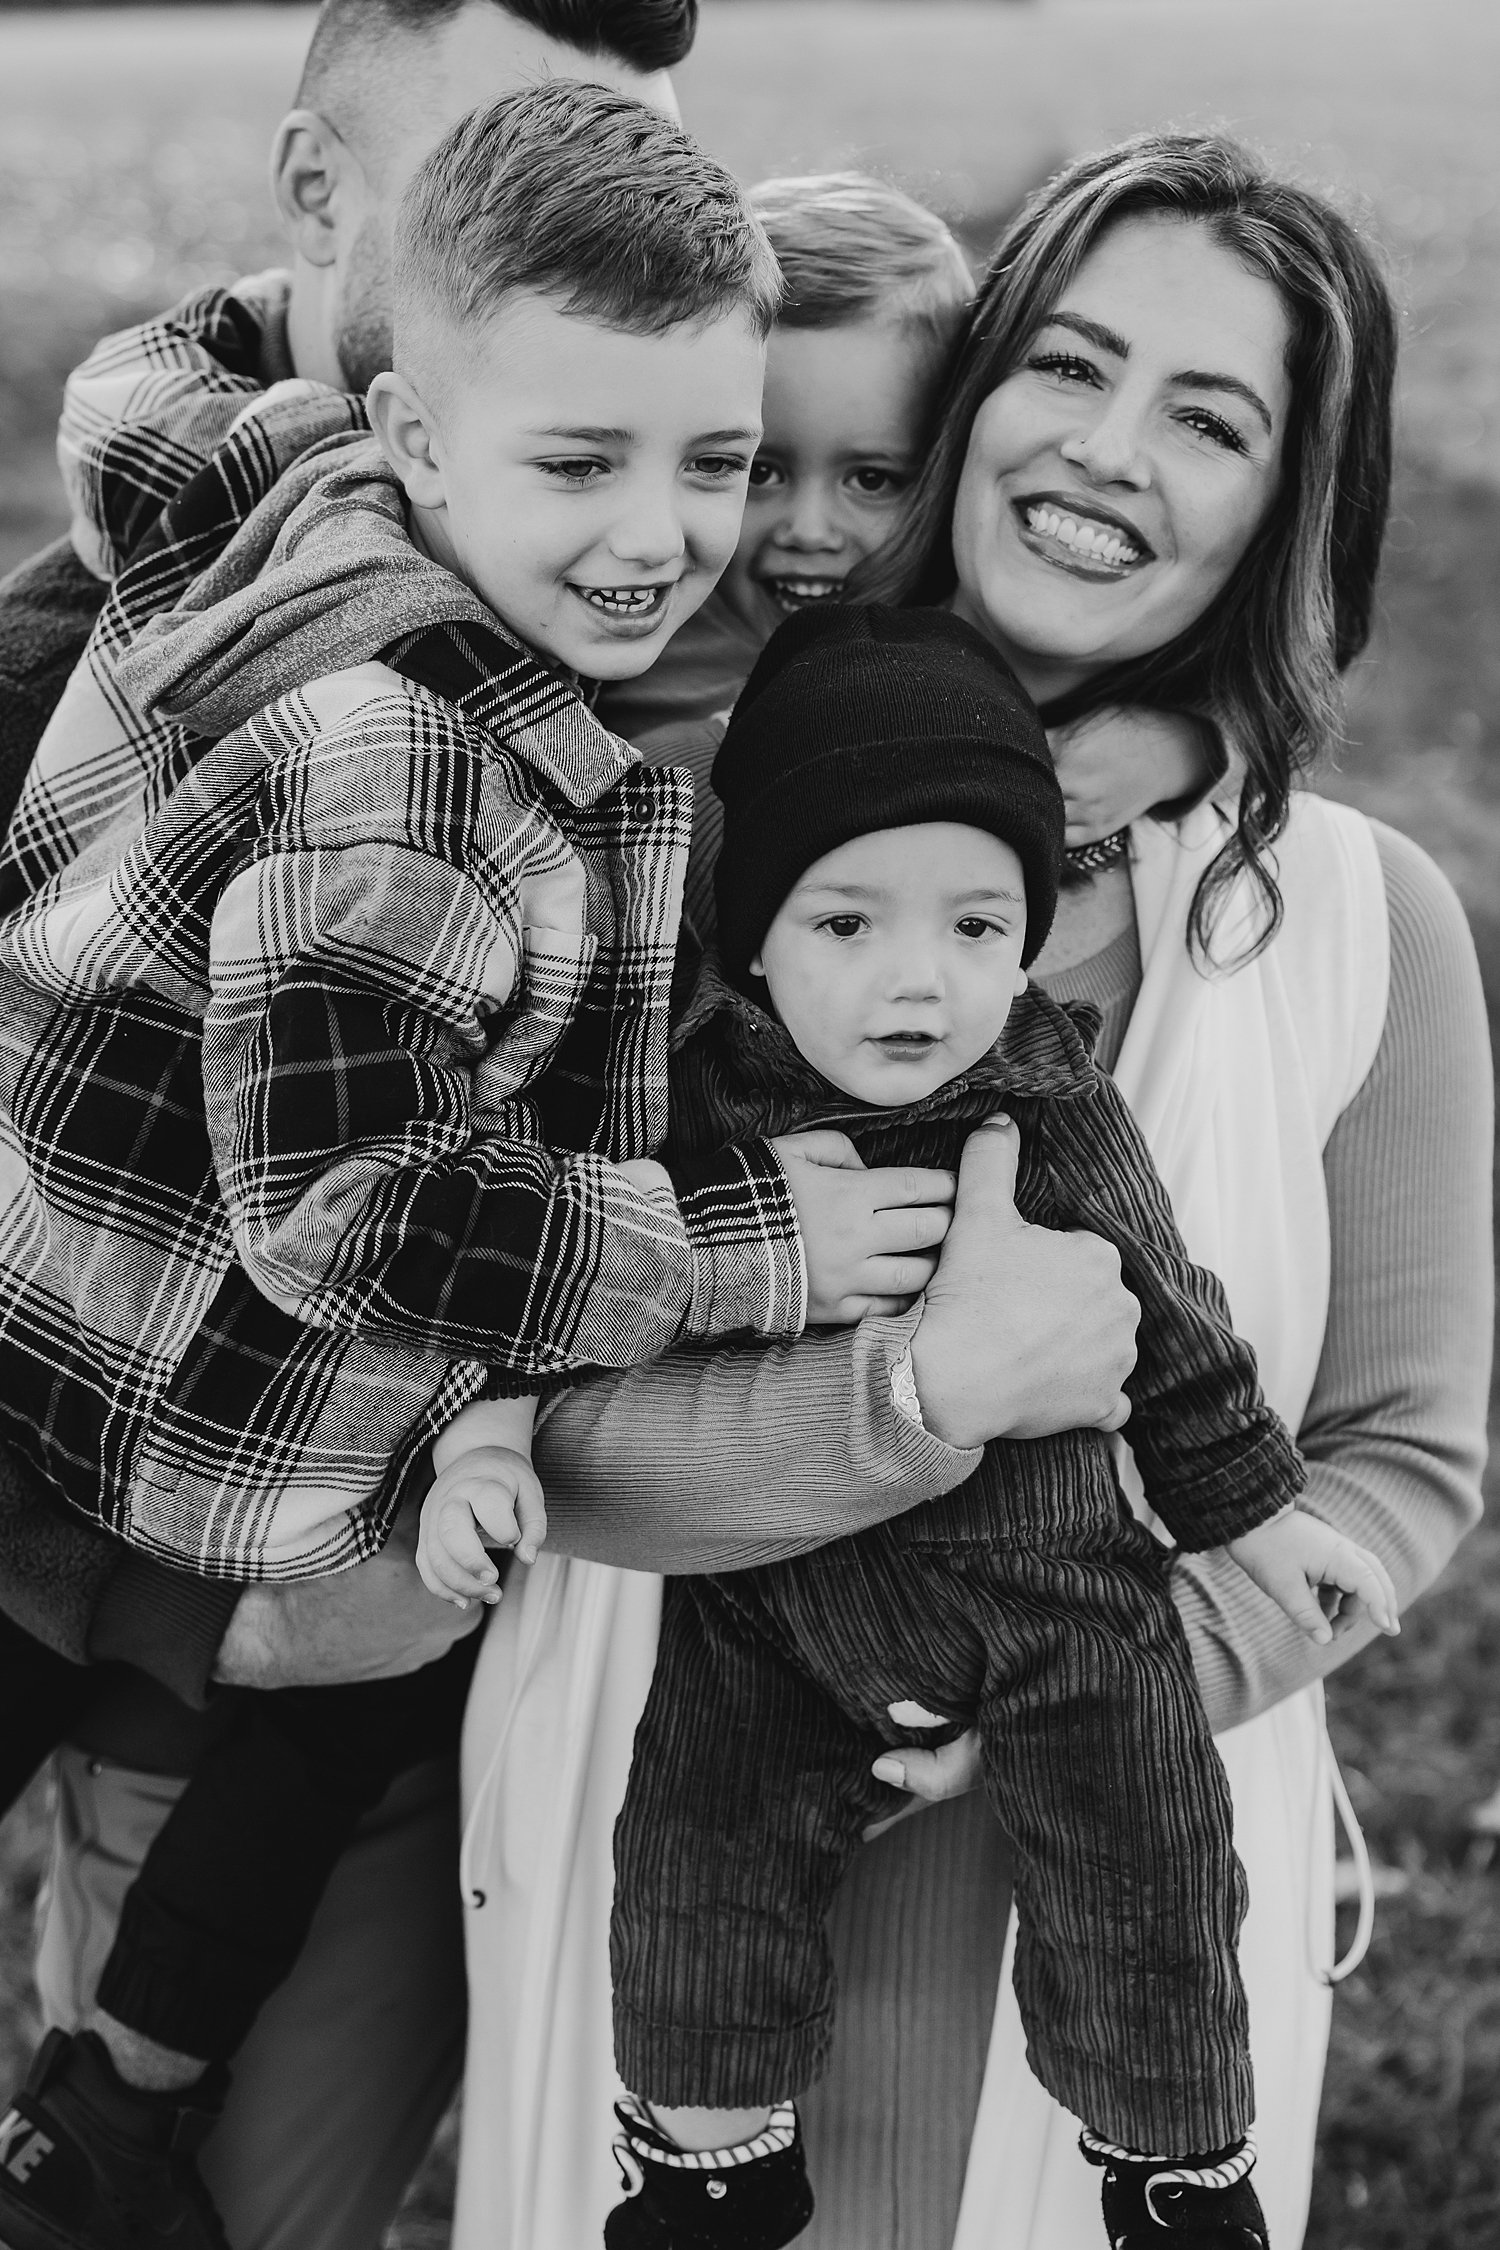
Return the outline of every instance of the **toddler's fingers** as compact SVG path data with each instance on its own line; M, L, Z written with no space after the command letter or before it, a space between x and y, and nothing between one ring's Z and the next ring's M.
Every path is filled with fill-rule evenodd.
M1338 1546L1323 1567L1322 1582L1335 1588L1348 1597L1333 1628L1336 1634L1348 1631L1357 1621L1357 1612L1361 1607L1381 1632L1395 1637L1400 1631L1398 1609L1393 1584L1383 1565L1365 1550L1346 1543Z
M481 1539L470 1506L454 1496L435 1512L431 1526L434 1569L451 1595L489 1597L498 1584L498 1572Z
M494 1477L475 1478L470 1483L467 1494L468 1505L491 1545L507 1549L516 1547L521 1537L521 1528L517 1518L514 1493L509 1482Z
M1264 1572L1257 1581L1296 1626L1318 1645L1328 1645L1334 1637L1334 1632L1319 1602L1313 1584L1302 1567L1290 1566Z
M534 1562L546 1538L547 1518L543 1487L528 1464L518 1476L516 1511L520 1532L516 1550L520 1559L528 1565Z

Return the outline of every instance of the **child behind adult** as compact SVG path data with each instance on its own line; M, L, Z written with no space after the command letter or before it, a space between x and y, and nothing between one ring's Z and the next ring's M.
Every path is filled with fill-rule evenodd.
M574 683L645 665L704 596L732 550L758 429L763 340L777 296L775 264L735 185L669 121L602 88L556 83L504 101L453 130L418 173L397 222L395 368L371 389L374 428L302 453L299 415L326 409L290 388L248 411L172 524L182 533L257 450L290 443L297 466L183 603L134 639L112 606L37 758L9 849L0 1089L10 1114L0 1205L3 1397L12 1436L70 1501L143 1545L230 1579L316 1575L375 1550L432 1440L489 1385L504 1392L443 1438L441 1467L478 1436L491 1539L532 1549L543 1521L526 1442L537 1384L581 1365L627 1365L692 1334L790 1334L848 1292L797 1222L797 1187L771 1147L748 1148L678 1187L654 1156L665 1127L666 1021L688 820L681 776L648 770L594 722ZM453 1702L416 1681L252 1700L208 1756L148 1856L100 1988L99 2033L50 2037L3 2130L31 2153L0 2176L0 2234L12 2250L110 2250L136 2224L197 2250L222 2238L190 2158L223 2083L203 2068L228 2056L291 1961L352 1824Z
M1126 1507L1101 1433L1083 1430L1023 1445L993 1444L965 1486L878 1529L789 1562L720 1579L669 1579L658 1661L616 1838L614 1965L625 2197L605 2226L610 2250L677 2242L774 2250L803 2231L812 2206L791 2097L820 2074L834 2004L822 1921L868 1821L885 1811L871 1758L978 1723L991 1801L1017 1847L1018 1985L1036 2074L1086 2125L1084 2149L1103 2169L1106 2230L1116 2250L1145 2250L1169 2226L1197 2245L1262 2250L1245 2007L1234 1947L1244 1901L1224 1782L1167 1585L1168 1553ZM1026 979L1056 904L1063 807L1038 718L988 642L939 611L811 610L777 633L745 688L714 769L727 820L716 882L722 969L709 959L675 1044L673 1145L691 1156L793 1120L837 1125L870 1160L953 1163L970 1130L1003 1130L1017 1145L1016 1208L1033 1224L1086 1227L1114 1241L1142 1311L1129 1436L1149 1501L1182 1546L1223 1546L1285 1613L1320 1642L1332 1633L1314 1590L1327 1585L1394 1631L1394 1595L1377 1561L1294 1505L1304 1478L1294 1443L1264 1403L1215 1278L1190 1264L1140 1134L1090 1053L1091 1012L1060 1009Z

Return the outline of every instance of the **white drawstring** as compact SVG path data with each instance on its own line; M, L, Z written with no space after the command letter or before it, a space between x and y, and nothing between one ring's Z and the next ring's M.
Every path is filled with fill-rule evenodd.
M1373 1875L1367 1845L1337 1760L1325 1730L1321 1739L1320 1751L1336 1815L1349 1845L1357 1882L1358 1912L1355 1932L1347 1953L1328 1968L1319 1972L1322 1981L1331 1988L1342 1982L1360 1966L1368 1952L1374 1928L1375 1897Z

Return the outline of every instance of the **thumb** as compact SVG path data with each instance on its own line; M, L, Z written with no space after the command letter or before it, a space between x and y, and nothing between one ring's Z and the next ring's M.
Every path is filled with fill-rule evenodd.
M966 1203L982 1202L993 1210L1014 1212L1016 1184L1021 1144L1018 1127L1008 1116L1000 1115L986 1121L968 1136L960 1160L954 1220L960 1217Z
M777 1137L774 1145L783 1159L793 1158L826 1167L845 1169L865 1169L863 1161L853 1143L844 1133L828 1128L821 1128Z

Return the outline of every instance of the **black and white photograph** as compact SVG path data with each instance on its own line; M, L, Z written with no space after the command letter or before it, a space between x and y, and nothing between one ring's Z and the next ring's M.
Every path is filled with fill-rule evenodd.
M0 0L0 2250L1495 2250L1500 2243L1500 1538L1488 1518L1495 1259L1493 1029L1500 1010L1500 8L1469 0Z

